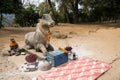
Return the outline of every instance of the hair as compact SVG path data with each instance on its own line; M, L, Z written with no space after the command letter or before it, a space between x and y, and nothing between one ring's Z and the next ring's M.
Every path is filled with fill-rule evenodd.
M15 39L13 38L9 39L12 41L15 41Z

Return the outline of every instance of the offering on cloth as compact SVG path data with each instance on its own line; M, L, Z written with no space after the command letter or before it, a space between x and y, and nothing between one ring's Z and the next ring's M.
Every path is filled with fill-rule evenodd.
M36 62L36 61L38 57L36 54L30 53L32 54L28 54L25 58L26 61L30 63L35 62Z

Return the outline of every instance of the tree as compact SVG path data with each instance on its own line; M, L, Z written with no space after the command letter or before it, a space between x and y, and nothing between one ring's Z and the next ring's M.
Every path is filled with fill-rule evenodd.
M119 18L120 14L119 16L120 12L120 1L118 0L82 0L80 4L83 6L82 12L85 14L88 14L86 15L87 17L85 18L89 18L89 21L93 20L91 21L97 21L101 22L107 20L105 21L115 20L115 23L118 16Z
M18 14L16 15L15 22L19 24L21 26L35 26L35 25L38 21L39 16L37 10L36 11L37 7L35 5L31 4L28 5L30 6L28 6L24 9Z
M50 10L49 6L47 2L41 2L38 7L39 11L41 11L42 14L49 13L50 11ZM54 5L53 7L56 8L54 7L56 5L54 4L53 2L52 5Z
M59 3L59 13L60 15L64 15L64 17L66 20L66 22L70 23L71 22L70 18L69 9L69 4L68 6L69 0L56 0L57 3Z
M63 8L64 12L62 13L65 13L65 16L67 20L67 22L71 22L72 21L70 16L74 16L71 18L73 19L73 23L78 23L79 21L79 15L78 10L79 12L78 5L80 1L81 0L54 0L58 2L59 2L60 8L58 8L62 10Z
M0 0L0 12L1 18L0 16L1 20L0 18L0 24L3 24L1 23L2 21L2 14L5 13L6 14L7 13L11 14L12 13L16 14L20 12L19 11L24 7L22 7L22 3L21 0ZM0 27L1 29L1 25Z
M54 10L52 4L51 0L47 0L49 5L50 9L52 12L55 22L56 25L57 23L57 18L56 18Z
M81 0L69 0L72 7L73 12L74 16L73 14L74 23L78 23L79 21L78 13L79 9L78 11L78 5L80 1Z

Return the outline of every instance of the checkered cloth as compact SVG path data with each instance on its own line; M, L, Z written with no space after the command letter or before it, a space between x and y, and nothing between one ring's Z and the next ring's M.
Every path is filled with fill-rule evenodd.
M68 63L56 68L54 68L44 73L39 75L38 78L38 80L95 80L97 78L103 73L110 69L111 67L110 65L104 62L96 60L94 60L90 58L86 57L82 57L82 58L76 60Z

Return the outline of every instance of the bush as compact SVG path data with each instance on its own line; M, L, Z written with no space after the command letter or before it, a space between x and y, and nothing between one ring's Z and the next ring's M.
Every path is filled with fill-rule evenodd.
M31 8L26 8L28 9L23 9L22 11L15 15L15 23L18 23L19 25L24 27L25 26L35 26L35 25L38 21L39 16L37 12L33 9Z
M13 27L20 27L20 25L16 23L15 24L14 22Z

